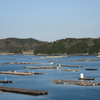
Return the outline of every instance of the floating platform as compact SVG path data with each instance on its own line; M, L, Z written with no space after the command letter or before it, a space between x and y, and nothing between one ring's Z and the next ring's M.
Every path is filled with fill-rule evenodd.
M69 60L61 61L53 60L50 62L71 62L84 61L100 61L100 59L80 59L78 60Z
M95 68L89 68L85 70L92 70L90 71L98 70Z
M79 70L69 69L65 69L61 71L65 71L76 72L81 71Z
M29 59L46 59L59 58L63 58L68 56L45 56L47 57L44 57L32 58Z
M0 74L6 74L17 75L21 75L25 76L32 75L41 75L45 73L35 72L23 72L11 71L1 71Z
M14 81L6 80L8 81L2 80L0 80L0 83L12 83Z
M60 69L60 67L52 66L40 66L42 67L34 66L28 66L23 68L35 69Z
M62 65L60 66L64 66L75 67L82 67L84 66L76 65Z
M100 59L79 59L81 60L77 60L80 61L100 61Z
M7 63L2 63L2 65L12 65L25 64L39 64L41 63L37 63L25 62L5 62Z
M94 80L94 78L79 78L79 80Z
M76 85L89 86L95 86L100 85L100 82L87 81L84 81L80 80L82 81L70 80L64 80L61 79L57 80L53 80L52 82L56 84L71 84Z
M46 91L34 90L26 89L16 88L8 87L4 87L0 86L0 91L5 92L9 92L23 94L32 95L36 96L41 95L45 95L49 93Z

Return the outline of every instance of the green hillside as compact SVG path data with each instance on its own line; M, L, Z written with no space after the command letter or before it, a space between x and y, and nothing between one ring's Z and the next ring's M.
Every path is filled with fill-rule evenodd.
M0 53L22 53L24 51L34 51L34 49L38 46L42 44L45 44L46 42L41 41L34 39L31 38L27 39L12 38L6 38L8 39L1 39L0 42Z
M96 38L78 38L80 39L72 38L65 38L67 39L63 39L52 42L39 46L35 49L34 54L50 54L48 55L53 54L98 54L99 51L100 53L100 38L94 39Z

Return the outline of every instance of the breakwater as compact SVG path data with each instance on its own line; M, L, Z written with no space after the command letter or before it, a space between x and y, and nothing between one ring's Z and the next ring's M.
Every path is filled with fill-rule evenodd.
M87 81L82 81L70 80L64 80L61 79L57 80L53 80L52 82L56 84L71 84L76 85L89 86L95 86L100 85L100 82Z
M37 90L23 89L19 88L5 87L0 86L0 91L7 92L17 93L21 94L34 95L35 96L40 95L44 95L48 94L48 91L43 91Z
M21 75L25 76L32 75L41 75L45 73L35 72L23 72L11 71L1 71L0 74L6 74L17 75Z

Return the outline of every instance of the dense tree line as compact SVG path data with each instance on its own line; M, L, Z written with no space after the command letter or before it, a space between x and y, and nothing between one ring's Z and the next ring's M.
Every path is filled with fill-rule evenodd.
M24 51L34 51L34 49L39 45L47 43L45 42L34 39L31 38L27 39L11 38L6 38L8 39L1 39L0 42L0 53L3 53L1 52L6 53L4 52L8 53L6 52L11 53L22 53Z
M100 38L96 39L90 38L82 38L78 39L74 38L65 38L67 39L63 39L52 42L44 45L39 46L35 49L34 53L37 54L82 54L86 53L91 54L98 54L96 53L100 52Z
M24 51L34 51L34 54L50 54L48 55L53 54L82 54L86 53L91 54L98 54L96 53L100 52L100 38L94 39L96 38L78 38L80 39L72 38L68 38L59 40L52 42L45 42L30 38L28 39L24 39L12 38L8 38L6 39L1 39L0 42L0 53L4 52L13 53L22 53Z

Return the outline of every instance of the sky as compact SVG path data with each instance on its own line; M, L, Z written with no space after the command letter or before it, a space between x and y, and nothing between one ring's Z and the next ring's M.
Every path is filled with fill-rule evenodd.
M55 41L60 39L71 38L96 38L100 37L100 0L0 0L0 39L3 39L11 37L20 38L33 38L42 41L46 41L50 42Z

